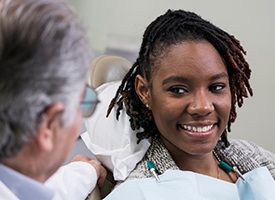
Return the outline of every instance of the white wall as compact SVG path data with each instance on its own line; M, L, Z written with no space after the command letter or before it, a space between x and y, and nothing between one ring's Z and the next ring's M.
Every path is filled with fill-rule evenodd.
M254 0L233 0L229 1L215 0L142 0L136 1L126 0L69 0L74 5L87 29L90 42L95 51L103 53L109 46L119 45L122 49L137 50L140 44L142 35L147 25L159 15L164 13L168 9L183 9L193 11L212 22L216 25L236 36L242 43L247 52L247 59L253 69L251 83L254 90L254 96L246 101L242 109L238 110L238 115L237 122L233 124L232 129L231 138L241 138L251 140L268 149L275 152L275 130L273 130L275 107L274 101L275 93L275 38L275 0L269 0L258 1Z

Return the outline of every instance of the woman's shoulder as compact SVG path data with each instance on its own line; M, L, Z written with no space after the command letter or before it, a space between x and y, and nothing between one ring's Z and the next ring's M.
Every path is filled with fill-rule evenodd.
M275 158L275 154L264 148L256 144L255 142L241 139L231 139L230 141L230 145L227 151L241 151L244 153L256 155L263 156L265 155L270 156Z
M222 144L218 143L217 148L222 159L227 161L233 165L234 165L238 166L240 171L244 173L258 167L265 166L268 168L274 178L275 176L275 154L265 149L258 145L254 142L245 140L237 139L231 139L230 141L230 145L228 148L224 148Z

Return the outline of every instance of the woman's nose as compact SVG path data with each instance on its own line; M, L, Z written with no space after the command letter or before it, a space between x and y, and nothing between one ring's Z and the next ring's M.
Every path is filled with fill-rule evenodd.
M197 93L196 93L189 104L187 109L189 114L193 115L204 116L209 114L210 113L214 111L214 107L213 102L211 99L211 97L204 92L199 92Z

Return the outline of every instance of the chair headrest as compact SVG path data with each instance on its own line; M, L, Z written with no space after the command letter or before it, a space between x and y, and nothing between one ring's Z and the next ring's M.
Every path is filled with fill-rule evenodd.
M87 84L95 88L96 88L103 84L103 83L116 81L121 80L122 80L126 73L128 72L132 65L132 62L122 57L114 55L105 55L95 58L90 66Z

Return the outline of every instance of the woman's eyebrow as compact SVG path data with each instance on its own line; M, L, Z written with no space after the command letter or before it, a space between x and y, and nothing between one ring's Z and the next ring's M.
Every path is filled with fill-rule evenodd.
M182 76L171 76L163 80L162 85L165 85L166 83L173 82L186 82L190 81L190 78ZM221 78L227 78L229 77L227 73L226 72L222 72L217 74L216 74L212 76L211 76L209 80L213 81Z
M225 72L220 73L216 74L211 77L210 76L210 80L213 80L211 81L216 80L222 78L228 78L229 77L227 73Z
M162 81L162 85L165 85L167 83L176 81L179 82L186 82L190 81L190 79L186 77L180 76L171 76L167 78Z

